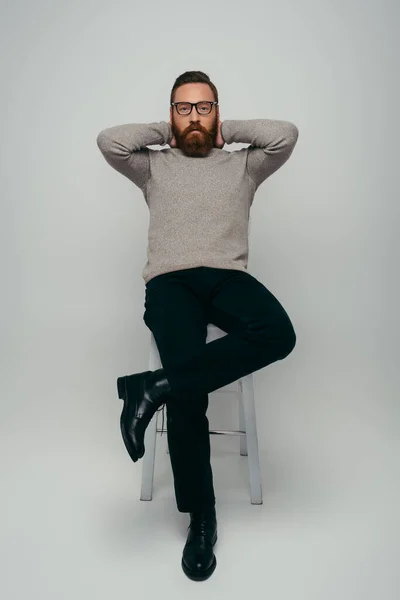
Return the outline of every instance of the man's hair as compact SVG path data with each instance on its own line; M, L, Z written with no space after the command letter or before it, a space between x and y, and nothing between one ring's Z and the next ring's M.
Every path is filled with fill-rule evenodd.
M184 84L189 83L205 83L209 85L214 95L214 99L218 102L218 92L216 87L211 81L208 75L201 71L187 71L182 74L176 79L171 92L170 99L171 104L174 100L174 94L177 88Z

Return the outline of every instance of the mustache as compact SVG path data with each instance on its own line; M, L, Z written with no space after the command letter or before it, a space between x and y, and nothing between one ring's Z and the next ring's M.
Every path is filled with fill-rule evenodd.
M206 135L210 135L212 132L209 131L204 128L198 127L192 127L189 129L187 129L184 135L185 135L191 132L192 131L198 131L203 133Z

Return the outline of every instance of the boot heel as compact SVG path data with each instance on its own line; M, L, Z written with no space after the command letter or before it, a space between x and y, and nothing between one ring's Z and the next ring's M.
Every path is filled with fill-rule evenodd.
M119 399L124 400L125 400L125 377L119 377L117 380L118 395Z

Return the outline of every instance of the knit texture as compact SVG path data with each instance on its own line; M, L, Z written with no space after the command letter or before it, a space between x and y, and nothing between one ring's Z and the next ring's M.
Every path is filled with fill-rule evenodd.
M297 142L298 132L297 126L288 121L264 119L224 120L221 127L222 137L226 143L249 143L248 147L233 151L213 147L206 157L188 157L178 148L150 149L149 145L167 145L172 139L172 130L169 122L135 123L119 125L102 130L97 136L97 144L106 161L115 169L129 179L142 191L150 213L148 236L147 261L142 272L143 279L147 283L157 275L173 271L202 266L246 271L248 263L248 241L249 215L255 192L261 183L281 167L289 158Z

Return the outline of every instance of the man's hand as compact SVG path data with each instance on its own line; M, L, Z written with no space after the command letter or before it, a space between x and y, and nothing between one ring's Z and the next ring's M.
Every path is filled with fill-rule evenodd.
M215 145L216 147L221 149L224 146L225 142L222 136L221 130L222 122L218 119L217 124L218 122L217 137L216 135Z
M171 140L170 140L169 144L171 148L177 147L175 136L173 135ZM170 121L169 123L172 128L172 125Z

